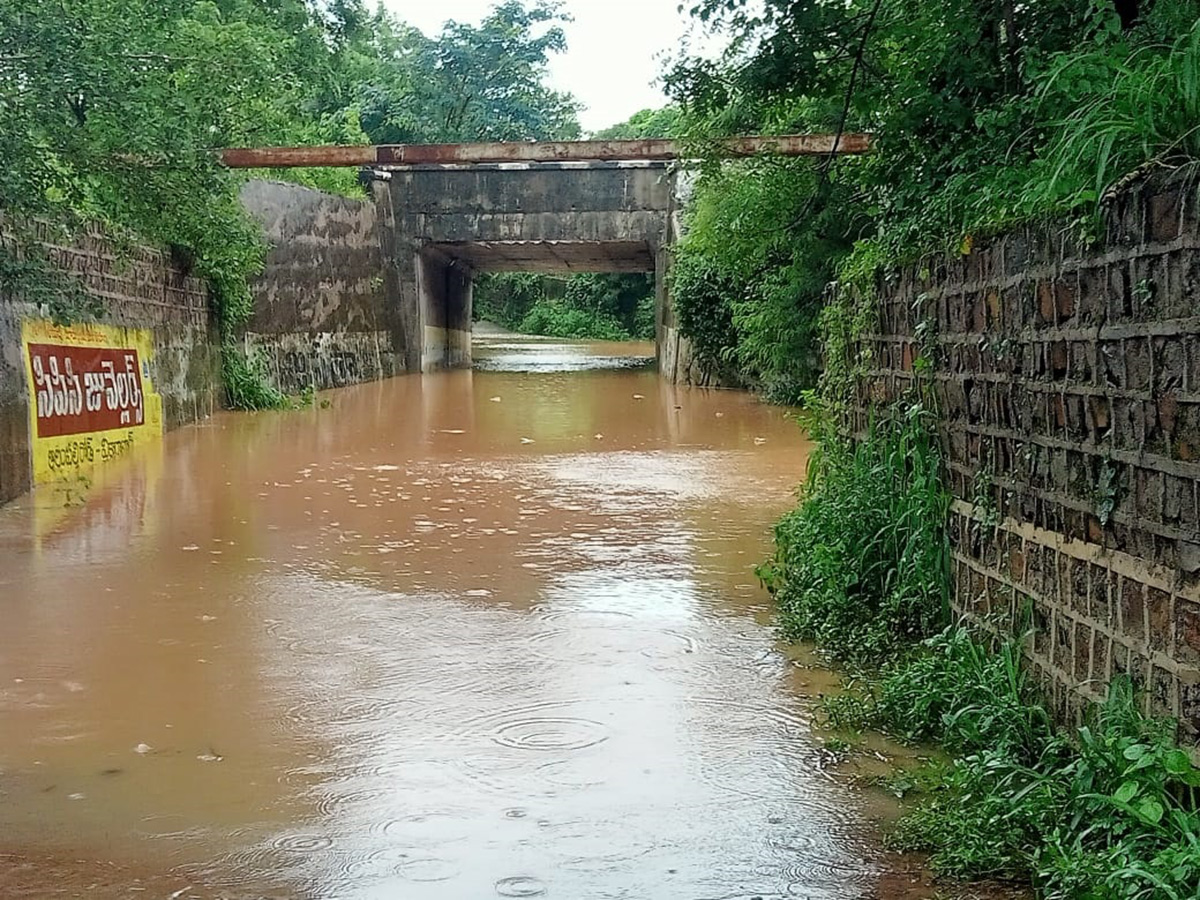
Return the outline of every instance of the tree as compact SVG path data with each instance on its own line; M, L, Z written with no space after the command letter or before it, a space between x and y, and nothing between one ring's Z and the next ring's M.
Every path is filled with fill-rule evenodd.
M626 121L595 132L591 137L601 140L657 138L672 138L681 136L684 128L684 122L681 110L676 106L668 106L658 109L645 109L636 113Z
M1152 158L1166 162L1200 156L1194 69L1200 62L1200 31L1195 0L1131 2L1108 0L915 0L848 0L834 4L821 0L697 0L692 15L730 37L729 51L719 59L677 58L664 79L691 132L871 131L875 151L865 158L798 162L785 177L773 165L708 162L702 169L689 233L681 247L731 284L735 344L724 349L753 381L802 383L799 347L815 336L821 288L813 273L831 277L840 270L869 281L880 265L901 262L934 250L970 246L970 238L1037 216L1067 214L1092 216L1104 191L1123 174ZM673 295L677 306L691 302L686 290ZM769 348L789 344L794 351L779 355Z
M574 99L545 86L550 56L565 51L564 17L554 4L539 0L528 7L518 0L509 0L497 6L478 26L450 21L437 38L429 38L380 12L376 17L370 47L359 46L355 51L373 58L373 71L359 76L358 101L366 134L377 143L571 139L579 136L578 106Z

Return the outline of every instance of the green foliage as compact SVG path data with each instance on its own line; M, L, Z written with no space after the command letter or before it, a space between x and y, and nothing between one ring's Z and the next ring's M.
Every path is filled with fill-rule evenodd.
M866 703L832 697L827 708L836 727L870 728L885 731L909 741L938 743L954 754L969 754L995 748L1030 765L1039 757L1042 744L1053 731L1051 720L1021 665L1021 646L1011 642L992 648L977 642L965 628L953 626L928 639L885 667L883 676L871 686Z
M684 245L679 252L670 274L670 290L680 329L691 339L695 359L706 372L727 384L737 384L739 374L729 360L736 346L736 333L733 327L732 300L738 289L733 277L703 255L690 253Z
M952 764L917 780L931 784L931 794L901 822L891 841L897 848L932 851L935 868L958 877L994 876L1032 879L1044 897L1131 900L1192 898L1200 877L1200 769L1173 743L1174 723L1146 718L1127 679L1115 681L1104 704L1093 711L1087 724L1068 734L1057 731L1020 666L1020 647L1012 642L990 649L959 626L930 639L890 669L863 695L830 703L831 720L839 727L877 727L909 739L938 741L956 755Z
M476 320L486 320L511 330L517 330L521 322L536 303L542 300L561 298L564 288L562 281L531 273L496 273L476 276L473 288L473 315Z
M590 138L600 140L619 140L682 137L685 127L684 118L681 110L676 106L667 106L659 109L645 109L638 112L625 121L593 133Z
M449 21L438 38L430 38L378 12L371 28L351 43L358 84L350 93L361 113L362 127L376 144L438 141L571 139L579 137L578 106L573 98L546 87L549 59L566 49L561 23L568 20L555 3L538 0L527 5L516 0L500 2L478 26Z
M226 402L230 409L247 411L291 408L293 401L270 383L269 375L262 360L231 340L226 340L222 347L222 370L226 391Z
M0 6L0 206L9 222L42 220L69 231L98 220L116 241L146 241L170 250L192 273L206 280L223 337L228 393L238 408L278 405L280 399L257 384L261 371L229 347L253 310L247 281L261 269L266 248L259 228L239 203L242 176L223 170L212 150L229 146L572 137L579 134L575 101L545 87L549 57L565 48L561 14L551 2L506 0L476 26L450 22L437 37L426 37L380 10L369 15L360 0L319 3L290 0L23 0ZM58 320L85 318L99 311L71 280L53 278L26 240L20 253L6 252L0 266L5 289L34 299ZM275 174L324 190L362 197L354 171L297 170Z
M1200 159L1200 27L1195 0L1040 0L1036 3L968 0L848 0L842 4L816 0L696 0L691 13L732 38L729 50L720 60L677 58L665 77L689 136L788 131L872 131L875 151L862 158L797 163L706 164L699 181L685 245L736 283L733 332L726 356L754 384L778 378L810 384L819 291L812 284L848 266L858 271L910 261L929 251L968 251L973 239L1030 219L1074 214L1081 235L1095 235L1102 197L1128 173L1149 162L1171 168Z
M629 339L629 335L616 320L601 313L572 306L563 301L541 301L536 303L520 323L518 330L523 333L565 338L619 341Z
M474 316L519 332L551 336L607 340L654 339L654 280L648 275L582 274L563 279L524 273L506 273L479 277L474 287Z
M949 498L942 484L940 451L926 411L918 403L897 417L874 422L868 434L852 444L838 435L831 421L814 421L821 448L813 457L799 507L781 520L775 530L776 552L759 573L777 599L785 637L814 641L840 659L862 664L880 665L912 641L927 637L945 622L948 611L949 550L945 527Z
M707 168L701 175L689 215L689 228L679 247L679 262L686 270L676 280L672 300L686 335L703 348L701 363L718 370L733 367L741 380L760 387L786 402L795 402L816 381L818 320L825 288L835 274L836 263L850 251L862 218L848 198L814 208L811 203L819 175L811 162L765 158ZM844 187L839 183L820 189L841 195Z

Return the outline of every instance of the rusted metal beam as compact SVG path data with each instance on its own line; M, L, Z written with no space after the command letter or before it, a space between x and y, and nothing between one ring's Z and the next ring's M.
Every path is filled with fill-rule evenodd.
M654 161L693 158L700 154L689 145L671 139L638 140L461 143L455 144L247 148L227 149L221 152L222 161L229 168L344 167L456 164L643 161ZM709 151L725 157L747 157L762 154L793 156L864 153L870 150L871 136L866 134L811 134L720 139L705 145Z

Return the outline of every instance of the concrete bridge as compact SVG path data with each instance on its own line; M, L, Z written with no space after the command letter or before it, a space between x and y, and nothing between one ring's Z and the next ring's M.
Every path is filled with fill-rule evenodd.
M358 378L340 378L318 357L303 365L294 335L307 330L353 356L362 349L346 348L346 329L369 324L380 375L471 366L472 278L486 272L533 272L562 275L586 272L639 272L656 274L656 347L661 371L674 381L696 379L687 341L680 337L671 308L667 277L671 246L679 236L686 181L675 161L686 154L672 141L613 141L231 150L224 153L225 164L235 167L358 166L373 187L370 209L354 209L353 202L273 184L252 183L244 195L248 208L263 221L274 248L258 290L260 307L251 326L251 343L268 356L277 355L280 342L265 335L290 335L293 362L280 368L308 368L309 382L321 387ZM821 155L864 152L869 142L863 135L740 138L719 143L716 150L730 157L763 153ZM282 372L282 387L289 388L305 374Z

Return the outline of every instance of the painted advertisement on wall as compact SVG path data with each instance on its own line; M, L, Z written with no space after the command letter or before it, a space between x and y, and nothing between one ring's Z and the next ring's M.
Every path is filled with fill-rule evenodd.
M162 403L151 382L149 365L153 358L153 340L151 331L90 324L60 326L46 321L28 320L23 323L23 348L28 380L34 484L57 482L89 473L129 453L135 446L162 439Z

